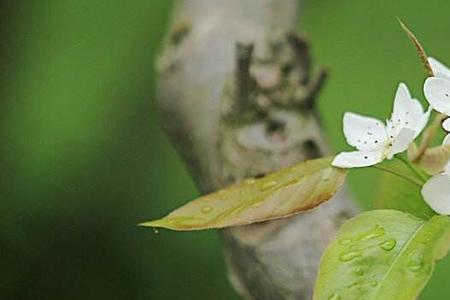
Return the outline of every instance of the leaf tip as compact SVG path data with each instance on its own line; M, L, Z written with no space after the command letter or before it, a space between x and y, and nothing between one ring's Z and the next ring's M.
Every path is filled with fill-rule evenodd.
M140 227L165 227L163 219L158 219L160 220L148 221L139 223L135 226Z

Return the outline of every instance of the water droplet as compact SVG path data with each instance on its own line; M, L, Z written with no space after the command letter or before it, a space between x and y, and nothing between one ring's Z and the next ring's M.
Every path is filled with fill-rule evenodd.
M379 225L377 224L370 230L361 236L361 240L367 240L372 239L383 236L385 233L385 229Z
M155 228L153 228L154 235L155 234L159 234L159 231Z
M329 297L328 296L328 300L341 300L341 298L339 294L335 293L333 294Z
M414 251L409 255L410 259L407 265L408 269L413 272L418 272L423 266L423 255L421 252L417 251Z
M253 184L257 181L253 178L248 178L244 180L244 183L248 185Z
M397 241L394 239L388 239L379 244L379 247L384 250L389 251L391 251L396 245Z
M262 191L267 190L277 185L277 182L275 181L266 181L268 182L264 182L261 187L261 189Z
M257 207L265 203L264 202L264 201L261 200L261 201L256 202L252 204L252 207Z
M299 182L299 180L300 179L296 178L292 180L290 180L287 184L287 185L291 185L295 184Z
M352 251L343 253L339 256L339 260L344 261L342 262L347 262L359 257L363 256L362 255L361 251Z
M342 245L348 245L353 241L350 239L343 239L339 241L339 244Z
M361 276L364 274L364 270L363 269L358 267L358 268L355 269L354 272L356 275Z
M359 290L362 288L361 284L358 282L354 282L352 283L346 287L350 289L352 288L355 288Z
M209 213L213 211L213 208L209 205L205 205L201 207L201 212L207 214L205 213Z
M414 272L418 272L422 267L422 266L421 262L414 261L410 261L407 266L410 271Z
M374 280L370 282L369 281L369 285L372 287L376 287L378 284L379 283L375 280Z

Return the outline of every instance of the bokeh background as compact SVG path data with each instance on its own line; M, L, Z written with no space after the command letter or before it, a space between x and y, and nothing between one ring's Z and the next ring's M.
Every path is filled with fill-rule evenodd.
M215 232L177 233L165 231L156 234L150 230L136 227L136 223L160 216L198 194L181 161L158 126L154 90L154 61L158 46L167 28L172 1L164 0L47 0L33 1L0 1L0 299L13 300L67 299L238 299L228 283L221 257L220 241ZM330 79L320 98L320 106L327 135L336 150L346 147L340 130L342 112L349 110L385 117L389 114L395 89L400 80L407 82L414 94L422 99L421 85L424 75L414 50L397 23L396 16L402 18L416 33L429 53L450 64L450 2L437 0L309 0L305 6L300 28L311 39L315 61L330 70ZM359 171L351 175L351 189L364 208L369 208L376 192L377 172ZM422 299L443 299L449 294L450 258L440 264Z

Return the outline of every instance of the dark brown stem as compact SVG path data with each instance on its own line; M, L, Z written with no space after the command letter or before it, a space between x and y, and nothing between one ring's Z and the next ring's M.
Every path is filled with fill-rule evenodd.
M309 80L310 66L311 65L308 42L303 38L298 36L295 32L290 32L287 36L288 41L292 48L294 52L294 56L297 70L300 74L300 84L307 84Z
M253 81L250 74L250 67L254 46L253 44L247 44L237 43L236 48L236 76L235 74L236 81L235 86L236 84L236 108L238 112L248 110L251 106L251 102L249 98L251 92L253 88Z

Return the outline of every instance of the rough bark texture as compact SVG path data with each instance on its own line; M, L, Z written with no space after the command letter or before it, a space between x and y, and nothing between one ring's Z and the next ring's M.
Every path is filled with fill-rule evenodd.
M185 160L192 175L202 192L209 192L247 177L257 177L304 160L328 153L328 147L323 137L314 102L325 77L323 70L311 75L308 43L294 34L298 22L299 4L298 0L185 0L176 4L170 32L166 39L158 64L159 77L158 88L163 123L174 145ZM342 221L355 213L356 209L343 191L332 200L310 212L287 219L233 228L221 231L230 279L237 291L246 299L310 299L320 256Z

